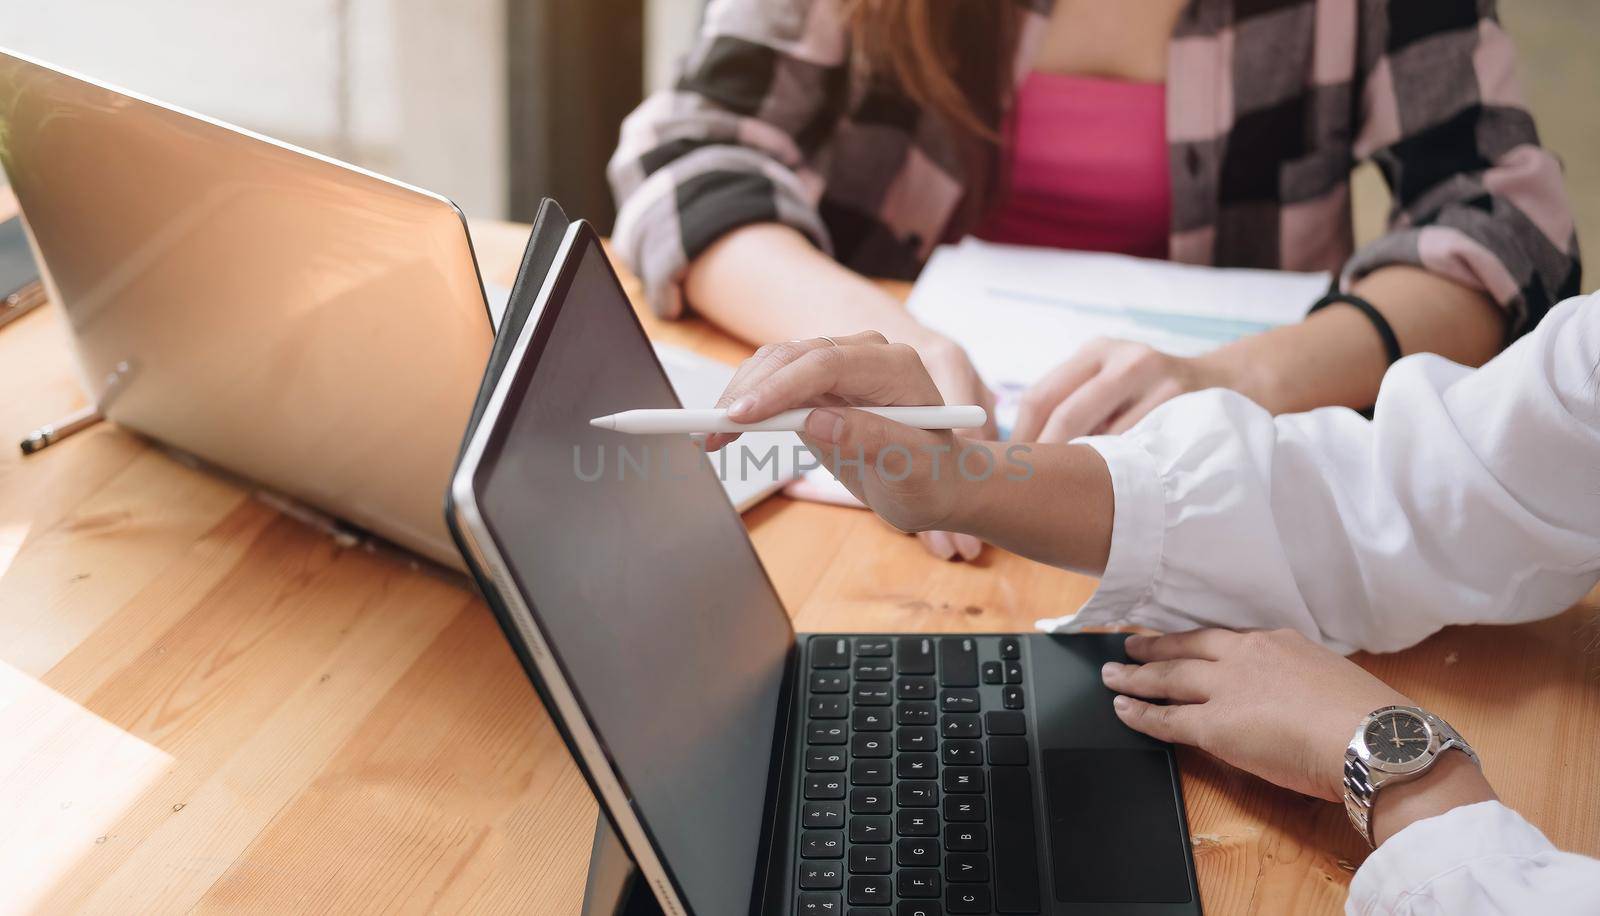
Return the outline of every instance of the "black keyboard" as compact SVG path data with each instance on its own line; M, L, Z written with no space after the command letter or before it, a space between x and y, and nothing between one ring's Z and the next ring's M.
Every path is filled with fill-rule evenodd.
M1033 782L1034 752L1027 729L1022 640L1016 637L978 636L908 637L832 636L810 638L806 672L803 781L797 861L797 913L803 916L942 916L946 914L1039 914L1040 882Z

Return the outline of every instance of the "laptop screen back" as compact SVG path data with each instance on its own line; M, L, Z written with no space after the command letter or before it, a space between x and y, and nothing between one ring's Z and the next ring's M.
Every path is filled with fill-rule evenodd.
M594 235L581 228L523 359L513 365L509 389L481 459L473 487L479 512L664 861L697 915L746 913L752 896L784 666L794 638L787 617L704 454L685 436L631 436L592 428L588 419L630 408L679 406Z
M439 512L439 496L447 483L494 335L461 213L442 198L8 54L0 53L0 155L41 256L45 284L63 311L85 388L108 419L447 564L462 565Z

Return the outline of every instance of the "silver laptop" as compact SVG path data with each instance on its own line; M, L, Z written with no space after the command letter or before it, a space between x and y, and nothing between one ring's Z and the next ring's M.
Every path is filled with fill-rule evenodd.
M64 310L83 384L109 419L446 564L462 566L441 518L440 505L492 341L492 327L463 215L449 200L340 162L0 50L0 158L18 198L49 293Z

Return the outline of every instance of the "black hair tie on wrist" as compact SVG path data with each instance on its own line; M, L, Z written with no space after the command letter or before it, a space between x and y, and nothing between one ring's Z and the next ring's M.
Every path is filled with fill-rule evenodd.
M1387 357L1388 365L1392 365L1402 357L1403 353L1397 337L1392 327L1385 317L1367 299L1348 293L1333 291L1326 295L1311 307L1310 314L1333 304L1340 303L1349 304L1363 313L1377 331L1382 341Z

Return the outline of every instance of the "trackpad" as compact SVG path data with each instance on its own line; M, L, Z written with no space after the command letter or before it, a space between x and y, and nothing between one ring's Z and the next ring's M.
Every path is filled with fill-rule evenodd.
M1063 903L1183 903L1191 900L1187 861L1167 753L1162 750L1044 750L1043 755L1044 779L1049 811L1050 844L1056 898Z

